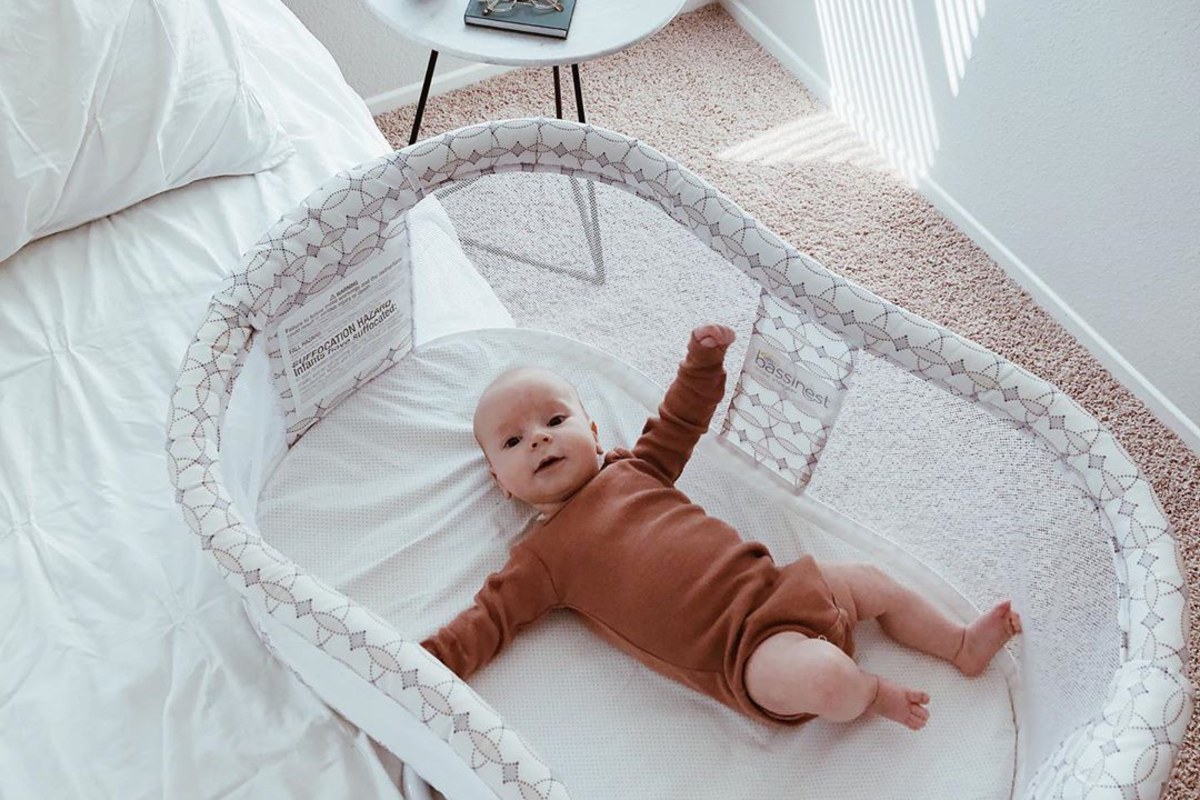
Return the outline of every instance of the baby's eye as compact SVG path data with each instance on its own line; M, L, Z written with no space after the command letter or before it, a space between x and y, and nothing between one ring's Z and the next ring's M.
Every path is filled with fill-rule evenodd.
M559 414L552 417L549 421L549 426L557 426L561 424L566 419L566 415Z
M502 447L506 449L516 446L520 441L519 437L513 436L505 440Z

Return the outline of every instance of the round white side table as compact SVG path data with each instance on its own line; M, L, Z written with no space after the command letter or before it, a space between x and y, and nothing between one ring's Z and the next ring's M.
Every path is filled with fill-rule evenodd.
M408 144L416 143L439 52L482 63L518 66L552 66L557 118L563 117L559 64L571 64L578 121L586 123L579 67L579 63L621 51L659 31L677 15L685 0L577 0L566 39L467 25L463 18L469 2L475 4L482 0L365 0L370 10L402 35L432 48ZM581 221L594 269L581 279L604 283L606 272L594 183L570 178L573 199L579 207ZM529 257L505 250L503 256L534 265ZM558 269L538 262L541 268Z
M676 16L685 0L577 0L568 35L565 39L467 25L463 18L469 2L476 3L480 0L366 0L368 7L379 17L405 37L430 47L431 51L409 143L416 141L438 55L442 52L476 62L499 65L553 67L557 117L562 117L559 65L571 64L579 121L586 123L579 70L580 63L620 51L648 37L662 28Z

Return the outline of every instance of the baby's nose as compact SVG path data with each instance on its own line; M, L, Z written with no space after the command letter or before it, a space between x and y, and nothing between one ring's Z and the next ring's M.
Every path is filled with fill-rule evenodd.
M549 443L551 439L549 432L543 431L531 438L531 446L536 449L540 444Z

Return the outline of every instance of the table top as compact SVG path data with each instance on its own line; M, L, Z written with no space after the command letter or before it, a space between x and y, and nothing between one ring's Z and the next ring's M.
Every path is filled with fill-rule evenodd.
M519 66L540 66L579 63L620 51L660 30L677 14L685 0L577 0L568 36L564 39L467 25L462 21L468 4L479 0L366 0L367 6L379 17L404 36L443 53L482 63Z

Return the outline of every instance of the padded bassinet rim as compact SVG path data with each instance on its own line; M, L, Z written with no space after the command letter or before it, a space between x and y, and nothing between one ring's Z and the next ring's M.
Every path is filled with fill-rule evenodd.
M547 171L609 183L653 202L783 302L800 308L857 346L985 409L1057 455L1066 475L1090 500L1111 540L1121 593L1118 623L1126 639L1105 707L1062 742L1025 788L1028 796L1059 795L1070 783L1083 783L1099 761L1105 786L1138 786L1157 793L1171 766L1191 712L1191 687L1183 673L1187 627L1182 569L1170 526L1147 481L1119 444L1094 418L1048 383L995 354L832 273L758 224L726 197L685 168L634 139L590 125L543 119L520 119L471 126L420 142L334 177L271 227L215 296L181 367L169 414L170 473L186 520L229 581L244 597L344 663L421 719L455 750L500 797L519 797L523 787L547 798L568 796L551 772L475 693L415 643L406 640L378 617L306 573L264 541L231 500L222 482L219 434L229 394L254 337L290 308L296 297L343 274L380 247L382 232L429 192L444 183L505 171ZM288 421L295 436L356 388L405 355L402 346L309 419ZM1154 722L1172 712L1161 726L1122 730L1123 742L1111 750L1115 720L1134 712ZM342 228L330 251L305 259L309 247L326 241L339 220ZM377 220L376 232L344 224L349 218ZM1145 756L1151 752L1157 767L1145 773ZM277 284L274 277L286 271L290 280Z

